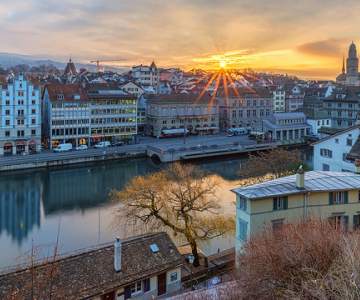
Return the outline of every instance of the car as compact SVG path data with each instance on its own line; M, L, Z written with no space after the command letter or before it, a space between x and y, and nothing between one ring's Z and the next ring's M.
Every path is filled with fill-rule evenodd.
M115 147L116 146L123 146L124 144L124 142L120 141L119 142L115 142L110 145Z
M88 146L84 144L82 145L78 145L80 146L76 147L76 150L87 150L88 148Z
M59 144L57 147L52 150L55 152L62 152L71 151L73 149L73 145L70 143L62 143L64 144Z
M95 145L95 148L103 148L111 146L111 143L108 141L104 141L100 142Z

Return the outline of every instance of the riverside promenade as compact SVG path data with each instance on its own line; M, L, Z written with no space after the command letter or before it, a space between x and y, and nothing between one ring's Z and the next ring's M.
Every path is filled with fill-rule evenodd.
M77 164L88 163L107 160L122 159L147 156L153 159L157 157L160 162L170 162L180 160L184 160L227 155L241 153L245 153L275 148L279 145L275 143L258 144L247 136L235 136L229 137L223 134L208 136L195 136L161 139L146 137L141 137L138 144L101 148L91 148L79 151L74 150L66 152L57 153L47 150L37 154L27 155L17 155L0 157L0 172L26 169L39 168L58 167Z

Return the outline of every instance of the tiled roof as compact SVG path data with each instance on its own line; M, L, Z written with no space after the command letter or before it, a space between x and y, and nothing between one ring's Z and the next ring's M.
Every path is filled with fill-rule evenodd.
M50 274L51 266L55 270L52 282L52 299L82 299L91 297L115 290L119 287L127 285L139 280L147 278L172 268L180 266L182 262L182 258L174 244L166 233L156 233L136 237L122 241L122 268L120 272L115 272L113 256L114 254L114 245L110 244L91 251L63 258L57 261L37 266L32 270L26 269L11 273L0 275L0 299L4 299L8 295L16 290L20 292L15 299L30 299L32 274L35 280L34 291L36 295L40 289L48 288L49 284L44 284L44 281L49 280L47 276ZM154 254L150 249L150 245L155 243L160 250Z
M198 94L179 94L159 95L155 95L149 96L148 101L149 104L162 104L166 105L171 104L180 104L184 103L191 104L199 104L210 103L212 99L213 99L213 104L216 104L216 99L213 98L208 94L206 92L204 95Z
M74 101L74 96L80 96L80 100L79 98L78 101L87 101L88 99L85 91L81 85L79 84L60 84L52 83L46 85L45 88L48 92L50 100L53 101L60 101L60 100L57 95L62 95L64 96L62 101Z
M270 89L266 88L262 88L258 87L254 88L248 87L244 87L238 88L228 87L226 95L226 90L222 88L219 88L217 92L217 96L221 97L238 98L272 98L272 93Z
M292 175L245 187L236 188L232 190L234 193L252 200L271 197L295 194L300 194L308 192L321 192L343 190L349 190L360 189L360 175L352 173L342 172L315 171L305 172L305 189L298 189L296 186L296 175Z

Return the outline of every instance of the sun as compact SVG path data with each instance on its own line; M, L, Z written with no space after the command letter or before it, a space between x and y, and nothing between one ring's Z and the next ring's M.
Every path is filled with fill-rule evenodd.
M225 69L227 65L227 64L225 60L221 60L220 59L219 64L220 69Z

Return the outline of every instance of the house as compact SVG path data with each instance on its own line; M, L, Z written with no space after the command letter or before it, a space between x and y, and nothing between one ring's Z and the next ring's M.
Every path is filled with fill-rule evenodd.
M307 123L305 114L301 112L292 112L288 113L275 113L270 117L264 120L263 121L263 131L269 136L271 140L279 141L283 143L299 143L304 142L304 138L310 134L310 127Z
M285 112L285 90L280 87L278 87L274 89L272 93L273 93L273 112Z
M359 228L360 224L360 204L359 200L360 190L360 175L351 173L338 172L311 171L306 173L300 168L297 174L276 179L265 182L244 187L236 188L232 190L236 195L236 247L237 251L241 251L241 247L250 236L261 232L264 228L269 227L275 230L280 227L285 223L292 222L297 222L309 217L319 218L331 221L337 227L342 226L346 229L355 228Z
M39 152L41 148L41 117L40 94L40 89L27 79L23 74L19 75L9 79L6 83L0 86L0 156L5 155L25 154Z
M318 141L313 144L314 170L333 171L338 171L355 172L356 170L355 162L356 154L360 152L358 148L359 143L360 125L355 125ZM352 156L349 156L350 152Z
M30 299L33 291L35 298L48 299L51 289L51 299L86 299L101 300L150 299L178 291L181 287L181 275L182 257L169 237L166 233L153 233L122 240L117 239L114 244L105 245L86 252L76 254L38 265L32 269L28 268L5 274L0 275L0 298L3 299L10 295L20 299ZM52 280L47 278L52 274Z
M174 130L182 135L186 128L189 134L213 134L219 132L219 108L216 100L208 95L204 94L201 98L197 95L179 94L171 94L169 95L155 95L148 98L146 103L147 107L146 111L147 119L147 134L157 137L162 137L164 133L164 130Z
M130 81L127 81L129 82L124 83L119 86L119 88L123 90L129 94L134 95L139 98L144 93L144 89L139 85L134 82Z
M150 66L140 65L137 66L133 66L131 71L131 75L134 81L139 84L143 87L152 87L155 91L156 92L158 88L159 82L159 70L153 61Z

